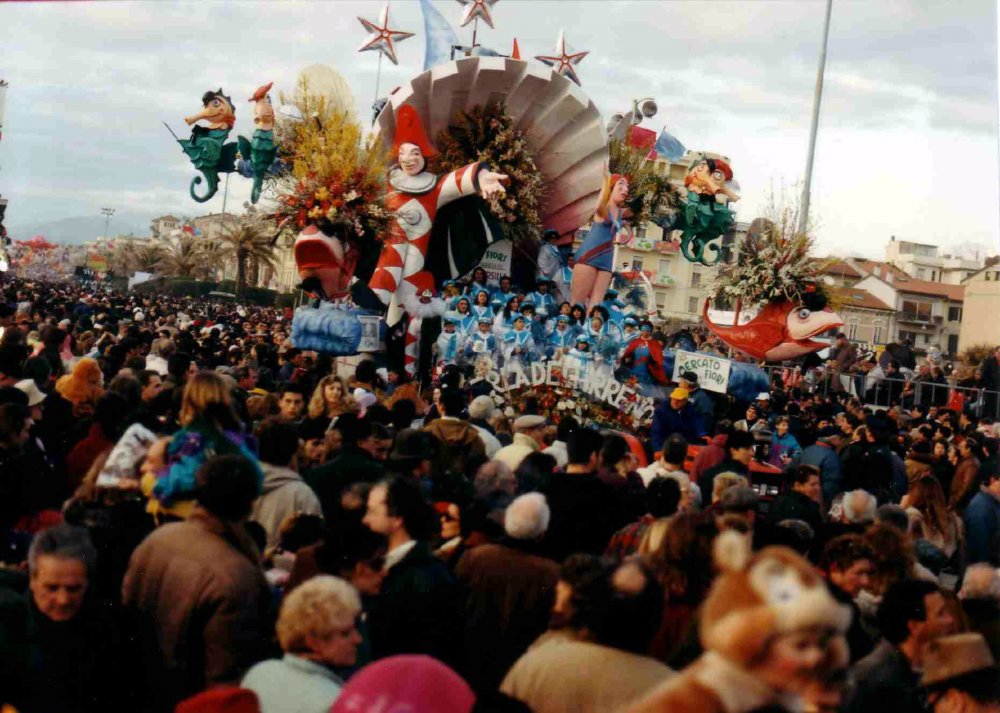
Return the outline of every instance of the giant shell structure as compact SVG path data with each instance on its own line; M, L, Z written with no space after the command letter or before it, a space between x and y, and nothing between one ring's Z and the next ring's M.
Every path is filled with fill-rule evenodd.
M413 106L420 115L429 136L434 138L461 111L503 100L518 129L523 132L538 167L546 178L549 191L542 211L543 227L558 230L561 235L569 235L591 219L599 196L608 159L608 142L604 123L595 105L579 86L544 65L502 57L468 57L434 66L392 92L377 120L382 139L387 146L393 143L398 108L406 103Z

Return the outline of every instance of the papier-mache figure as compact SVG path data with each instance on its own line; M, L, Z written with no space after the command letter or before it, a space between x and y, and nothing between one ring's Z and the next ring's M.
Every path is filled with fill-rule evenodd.
M463 336L458 330L458 320L453 316L445 316L443 320L443 329L433 346L436 364L440 367L456 363L461 354L464 340Z
M274 170L278 151L278 147L274 139L274 126L275 116L269 92L274 83L269 83L258 88L249 101L254 103L254 118L255 130L251 140L238 136L239 149L242 160L237 165L242 175L252 178L251 203L256 204L259 199L264 179L269 172Z
M195 192L195 187L203 182L202 176L197 176L192 179L189 190L190 197L198 202L205 202L212 198L218 190L219 182L219 173L233 173L236 169L236 156L239 148L236 142L225 143L235 123L235 108L230 97L224 94L221 88L215 91L208 91L202 96L203 107L201 111L184 119L185 123L192 126L190 139L179 139L174 135L185 154L189 156L195 168L201 172L207 184L207 192L200 195ZM204 125L196 122L208 122Z
M695 662L625 710L629 713L724 713L765 709L794 711L836 706L836 683L848 663L848 647L844 634L851 620L851 611L833 598L815 568L789 548L771 546L751 555L748 537L731 530L719 535L714 546L717 569L721 570L700 610L699 631L704 652Z
M385 199L385 207L396 215L368 287L389 310L389 323L396 323L404 309L409 315L405 368L410 375L416 373L416 350L410 347L418 341L420 322L416 307L418 294L425 290L435 291L444 279L460 277L480 261L488 244L503 236L491 229L485 217L475 224L485 226L483 234L452 235L450 230L435 231L435 222L442 208L462 198L479 195L484 197L505 192L503 183L508 176L490 170L480 161L439 176L427 171L427 160L436 154L416 110L411 105L404 105L397 110L395 138L393 148L399 162L389 170L390 191Z
M663 368L664 358L663 349L659 342L652 338L652 324L645 319L640 326L638 334L631 339L623 351L621 358L622 367L630 377L635 377L638 383L644 386L657 385L662 386L667 383L667 377Z
M705 258L704 253L710 242L724 235L733 224L734 214L728 207L728 203L740 200L733 184L733 171L727 162L721 158L715 159L702 156L692 164L685 179L687 191L687 201L684 207L677 227L681 229L681 251L689 261L708 265L715 264L721 256L718 246L711 246L716 256L712 261Z
M624 205L629 191L629 180L625 175L614 174L606 178L591 227L575 254L571 291L573 304L582 304L589 308L601 303L612 280L615 237L627 229L627 210Z

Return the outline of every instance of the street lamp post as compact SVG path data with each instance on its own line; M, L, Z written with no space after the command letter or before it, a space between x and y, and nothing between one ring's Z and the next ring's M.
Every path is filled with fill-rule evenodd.
M104 238L108 240L108 231L110 219L115 213L117 211L113 208L108 207L104 207L100 209L103 216L104 215L106 219L105 224Z
M827 0L824 26L823 39L814 93L814 98L807 162L802 194L799 219L798 232L803 235L807 230L810 201L811 179L823 86L827 51L829 29L832 6L832 0Z

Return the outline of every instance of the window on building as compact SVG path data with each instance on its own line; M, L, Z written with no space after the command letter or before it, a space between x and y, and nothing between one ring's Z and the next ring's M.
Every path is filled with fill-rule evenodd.
M917 268L916 271L916 278L920 280L926 280L926 273L925 269L921 268Z
M960 322L962 318L962 308L955 306L950 306L948 309L948 322Z
M665 293L657 291L655 293L656 305L658 309L664 309L666 305L666 297Z
M646 225L642 224L636 229L635 234L635 238L645 238L647 233Z
M909 340L912 344L916 344L917 338L917 333L908 331L900 330L899 334L899 338L900 342L907 340Z
M852 317L848 319L847 328L847 338L853 341L856 340L858 335L859 321L857 317Z
M909 321L930 322L933 310L931 303L914 300L903 299L902 304L902 308L899 318L903 320Z
M634 257L632 260L632 270L637 271L643 271L643 258L639 257Z
M881 319L877 319L873 322L872 329L872 344L878 344L882 343L882 339L883 331L884 326Z
M668 274L670 269L670 261L666 259L658 259L658 274Z
M700 300L697 296L693 296L688 298L688 305L687 305L689 313L697 314L699 311L699 306Z
M697 287L701 285L702 275L699 271L692 271L691 278L691 283L690 283L692 287Z

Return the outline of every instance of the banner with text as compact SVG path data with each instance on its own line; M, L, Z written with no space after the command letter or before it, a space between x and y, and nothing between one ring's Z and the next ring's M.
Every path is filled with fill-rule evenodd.
M726 393L728 386L731 364L730 360L705 353L694 353L677 349L674 362L673 381L677 381L684 372L693 372L698 375L698 382L700 387L709 391L721 393Z
M488 246L484 255L478 266L482 268L486 271L490 281L497 282L501 276L511 276L512 243L508 240L500 240Z

